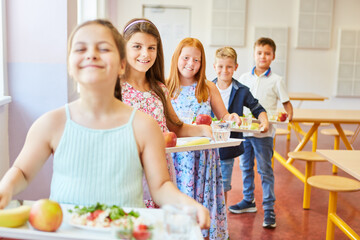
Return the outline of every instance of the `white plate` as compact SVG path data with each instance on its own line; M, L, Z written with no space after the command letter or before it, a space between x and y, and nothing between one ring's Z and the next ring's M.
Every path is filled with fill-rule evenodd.
M140 213L138 208L131 208L123 207L122 209L127 213L131 212L132 211L136 212L140 214L139 218L141 222L147 225L151 225L155 223L154 218L157 217L158 213L153 211L145 211L148 209L141 209L142 212ZM99 227L84 225L76 224L71 221L71 218L72 214L69 214L67 217L67 223L72 226L78 228L85 230L88 230L102 232L110 232L111 230L111 226L109 227Z
M111 231L111 227L96 227L83 225L75 224L70 221L69 220L68 224L74 227L79 228L85 230L95 231L102 232L109 232Z

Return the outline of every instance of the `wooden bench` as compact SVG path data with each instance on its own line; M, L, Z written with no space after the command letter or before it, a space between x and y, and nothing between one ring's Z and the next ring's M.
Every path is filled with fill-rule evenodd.
M303 179L302 179L304 183L303 206L304 209L310 209L311 186L307 183L307 179L313 175L314 167L314 163L317 162L327 162L327 160L318 154L319 153L308 151L299 151L297 152L290 152L288 153L288 157L292 158L292 159L304 161L306 162L305 169L305 174Z
M327 221L326 240L333 240L334 238L335 225L351 239L360 239L360 236L353 230L336 214L337 206L337 192L352 192L360 190L360 182L356 180L344 177L339 176L327 175L318 175L316 176L312 176L307 179L308 184L314 187L325 190L329 191L328 216Z

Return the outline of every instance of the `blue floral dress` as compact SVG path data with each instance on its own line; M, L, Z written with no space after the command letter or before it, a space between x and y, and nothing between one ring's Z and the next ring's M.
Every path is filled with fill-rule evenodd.
M209 235L210 239L228 239L227 220L226 209L224 195L219 156L218 149L207 150L173 153L172 157L174 161L175 170L178 188L184 193L193 198L206 207L207 207L210 213L211 223L209 231L203 231L204 238ZM211 111L210 98L205 102L198 103L195 94L196 83L190 86L181 86L181 91L178 97L171 101L173 107L176 112L183 110L192 110L195 116L202 114L206 114L210 115Z

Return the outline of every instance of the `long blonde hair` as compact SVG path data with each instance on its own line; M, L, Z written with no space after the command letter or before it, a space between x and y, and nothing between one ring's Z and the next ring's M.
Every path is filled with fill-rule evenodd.
M205 52L202 43L198 39L194 38L185 38L180 42L176 48L172 57L169 77L166 81L169 91L169 95L173 98L177 98L180 92L180 78L178 68L178 60L180 56L181 52L184 47L193 47L198 49L201 53L201 64L199 70L194 77L197 82L195 93L198 102L204 102L208 100L209 96L209 89L206 83L206 76L205 72L206 66Z

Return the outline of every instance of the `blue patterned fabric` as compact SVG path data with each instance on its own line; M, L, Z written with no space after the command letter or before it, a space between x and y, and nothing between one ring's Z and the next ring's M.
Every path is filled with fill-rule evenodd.
M210 150L206 150L174 153L172 155L174 162L178 188L184 193L193 198L206 207L207 207L210 213L211 223L209 231L203 231L204 238L209 235L209 239L227 239L228 237L226 210L219 157L218 149L214 149ZM205 102L198 103L195 94L196 83L190 86L182 86L180 95L175 99L171 101L174 109L177 112L190 109L194 112L196 116L200 114L205 114L210 115L211 111L210 98Z

